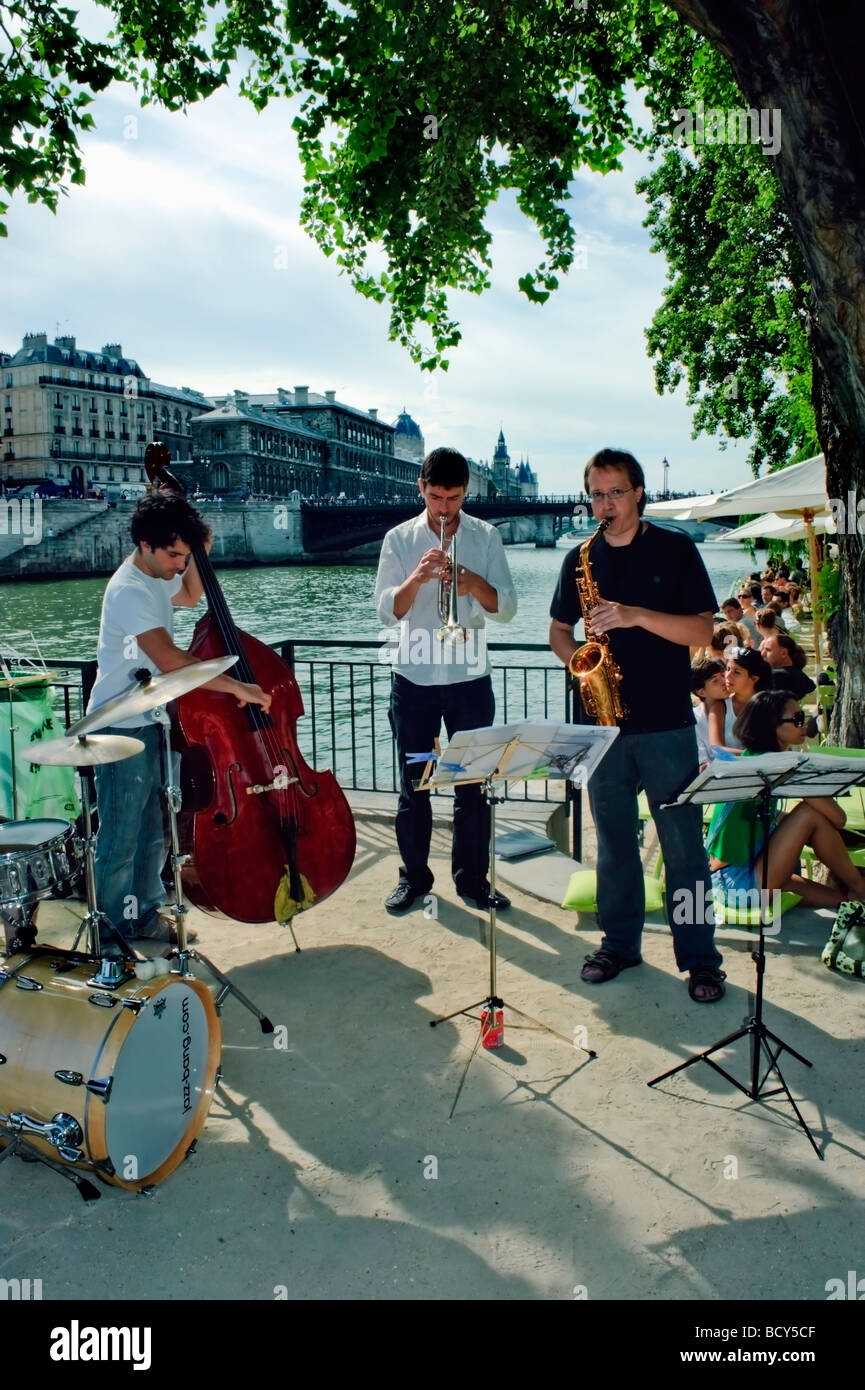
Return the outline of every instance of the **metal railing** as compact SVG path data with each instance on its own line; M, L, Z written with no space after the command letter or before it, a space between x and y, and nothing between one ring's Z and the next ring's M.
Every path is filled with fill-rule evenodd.
M398 788L395 752L388 714L392 667L381 656L383 644L377 641L348 641L344 639L286 639L270 644L294 671L306 711L297 726L298 745L312 767L331 767L343 789L379 793L394 793ZM564 667L553 659L547 644L487 643L487 649L493 656L490 667L496 701L496 722L503 723L529 719L570 719L570 679ZM46 667L57 676L53 683L58 692L55 714L69 725L81 717L95 672L95 662L45 656ZM557 803L565 799L562 781L538 781L504 784L507 799ZM543 653L547 662L517 662L517 654Z

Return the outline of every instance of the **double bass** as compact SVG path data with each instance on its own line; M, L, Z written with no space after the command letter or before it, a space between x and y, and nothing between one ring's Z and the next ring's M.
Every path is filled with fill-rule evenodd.
M201 688L181 697L174 706L175 745L181 752L184 794L179 823L182 852L191 857L183 869L183 887L190 900L202 910L247 923L284 922L332 894L347 877L355 857L356 837L352 811L332 772L311 770L298 749L295 724L305 711L294 673L270 647L235 626L204 545L197 545L192 550L209 609L196 625L189 652L202 660L230 654L239 658L228 673L243 682L258 684L272 696L269 714L254 706L239 707L234 696ZM180 482L167 470L172 456L163 444L149 444L144 455L149 481L186 495Z

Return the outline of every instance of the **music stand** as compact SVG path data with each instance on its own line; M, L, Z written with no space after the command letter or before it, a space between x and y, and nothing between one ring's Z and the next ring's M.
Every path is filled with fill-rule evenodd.
M650 1087L702 1060L754 1101L784 1094L819 1159L824 1158L789 1089L777 1061L783 1050L810 1068L813 1064L766 1027L762 1015L765 964L765 930L769 897L768 878L772 797L838 796L852 786L865 783L865 769L861 760L819 755L778 752L733 760L717 759L710 763L669 806L739 801L759 799L758 816L762 829L763 857L758 946L752 953L757 975L755 1012L741 1027L703 1051L647 1082ZM746 1086L713 1060L711 1055L744 1037L751 1037L751 1084ZM781 1084L769 1091L762 1090L773 1071ZM760 1060L763 1050L769 1062L761 1078Z
M570 1038L520 1010L497 993L496 977L495 805L505 798L494 793L495 782L545 778L551 780L568 779L584 786L619 731L617 727L572 725L553 721L525 721L520 723L455 732L444 754L439 757L434 772L432 761L428 762L416 790L480 783L490 811L489 991L486 996L430 1021L431 1028L460 1015L477 1018L471 1011L484 1005L486 1015L462 1074L449 1117L454 1114L470 1066L484 1037L484 1021L494 1030L497 1025L497 1014L507 1007L530 1028L546 1031L571 1046L581 1046ZM597 1055L593 1050L581 1047L590 1060Z

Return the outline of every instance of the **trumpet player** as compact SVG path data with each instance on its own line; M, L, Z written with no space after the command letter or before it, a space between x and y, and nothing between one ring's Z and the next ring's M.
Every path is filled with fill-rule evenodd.
M600 948L586 957L580 977L588 983L603 983L639 963L645 911L644 884L638 841L637 796L644 788L658 833L665 866L667 911L678 969L689 974L689 995L696 1002L715 1002L724 996L721 958L715 946L708 861L703 844L700 806L661 810L698 772L698 757L690 690L689 646L705 645L711 637L717 602L699 552L688 536L643 521L645 482L641 466L630 453L604 448L585 465L584 488L602 532L588 545L571 549L565 557L551 607L550 646L566 666L578 650L573 627L582 617L588 639L605 653L601 667L590 676L589 704L617 711L599 722L617 723L621 731L589 781L590 803L597 836L597 905L603 936Z
M468 462L452 448L437 448L425 457L418 483L425 510L420 515L389 530L383 541L375 589L375 604L381 623L390 628L400 624L399 641L384 649L393 666L389 716L396 746L401 788L394 828L401 857L398 884L384 901L389 912L402 913L431 890L434 879L429 864L432 817L429 793L413 789L425 765L411 756L430 752L443 724L449 737L459 730L486 727L494 723L494 697L486 659L485 628L487 617L502 624L515 616L517 601L501 539L493 526L461 511L469 483ZM485 910L490 906L489 865L489 811L478 784L455 789L451 871L459 896ZM499 893L494 904L500 912L511 904Z

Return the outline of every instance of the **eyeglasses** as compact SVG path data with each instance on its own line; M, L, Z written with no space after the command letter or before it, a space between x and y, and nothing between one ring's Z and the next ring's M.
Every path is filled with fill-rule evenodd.
M616 502L629 492L635 491L633 487L626 489L614 488L607 492L597 491L592 491L589 495L590 499L593 503L602 502L607 499Z
M743 592L738 594L738 599L746 599L750 600L752 596L749 592L747 593Z
M778 723L790 723L799 728L805 727L806 719L806 715L802 710L798 710L795 715L781 718Z

